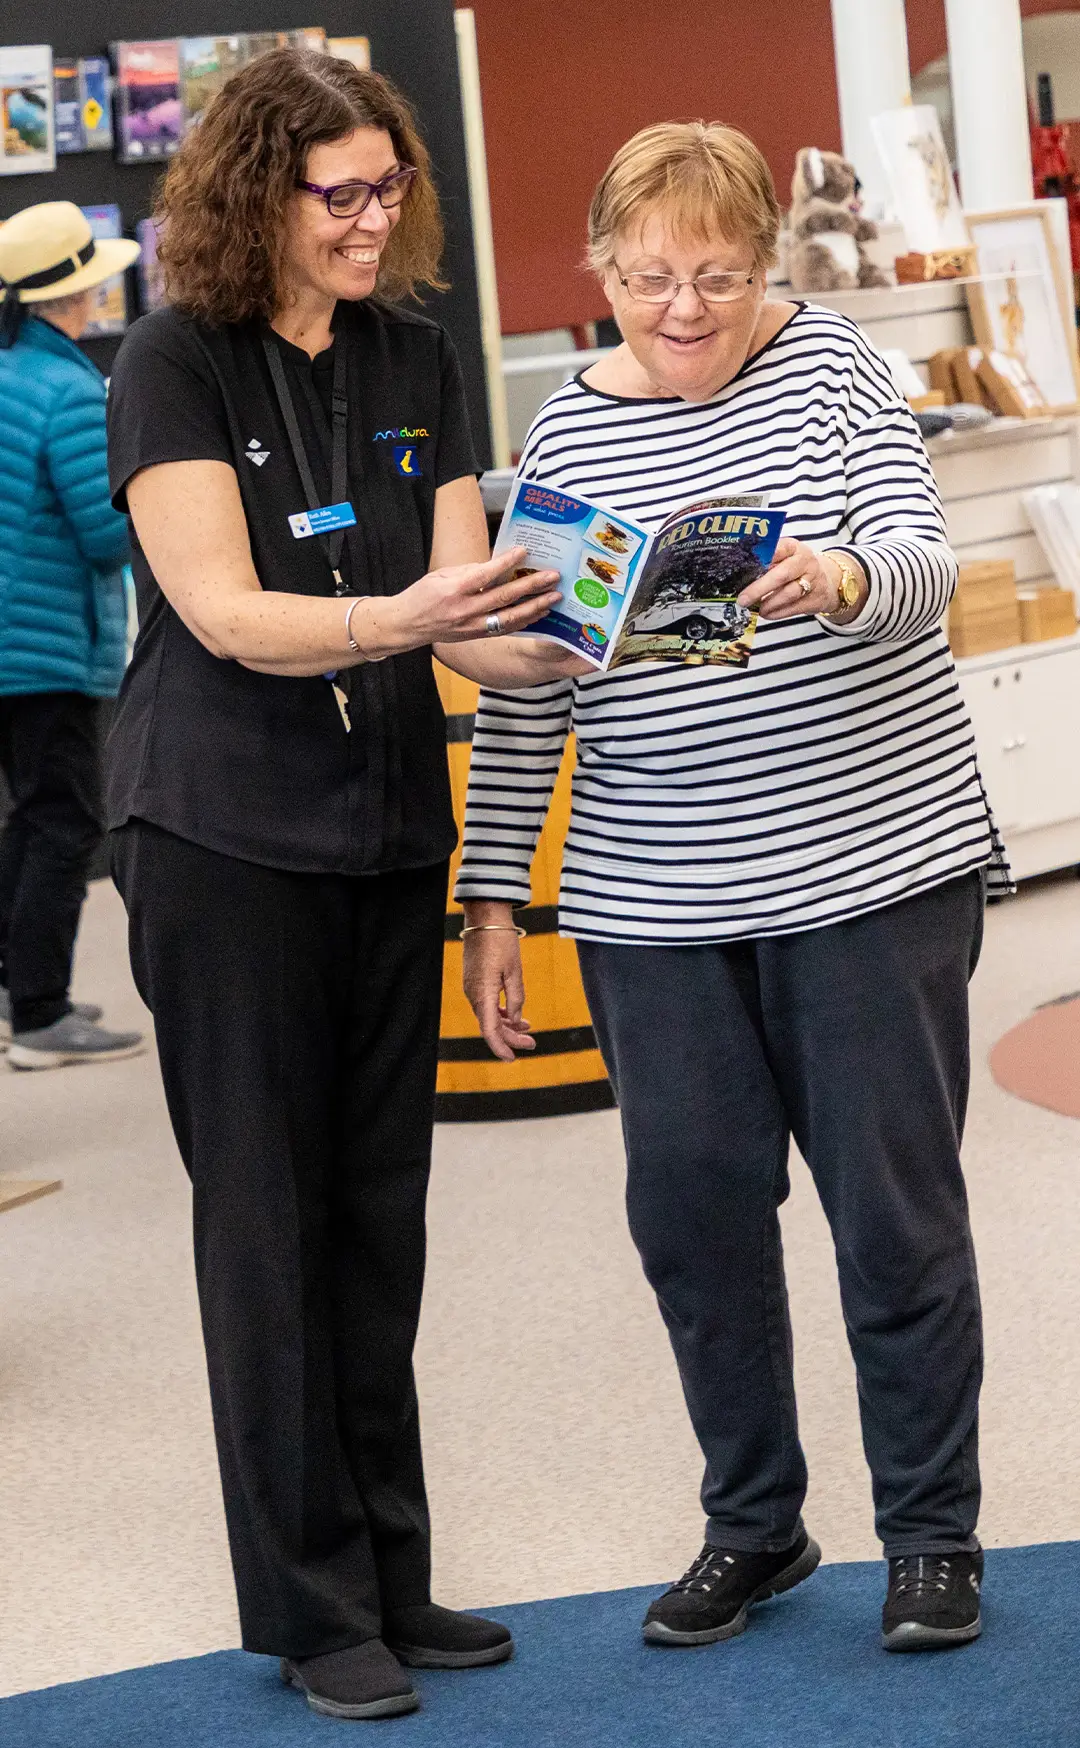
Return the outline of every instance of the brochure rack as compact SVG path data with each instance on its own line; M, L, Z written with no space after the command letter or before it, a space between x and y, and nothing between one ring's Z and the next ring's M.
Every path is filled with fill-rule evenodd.
M200 0L90 0L45 22L39 0L5 0L0 27L2 44L36 44L50 37L56 57L99 55L108 43L196 36L212 32L253 32L323 26L329 35L347 37L362 29L371 39L373 66L396 82L414 103L434 162L444 206L447 236L444 266L452 291L428 296L424 308L448 327L462 361L478 457L483 465L491 460L480 318L452 0L414 0L406 7L393 0L366 0L360 14L350 0L214 0L213 7ZM127 235L149 214L162 163L120 164L109 151L59 155L56 170L0 178L0 221L25 206L47 200L68 199L83 207L119 206ZM112 337L87 340L86 351L107 373L120 341ZM129 309L140 308L134 278L129 290Z

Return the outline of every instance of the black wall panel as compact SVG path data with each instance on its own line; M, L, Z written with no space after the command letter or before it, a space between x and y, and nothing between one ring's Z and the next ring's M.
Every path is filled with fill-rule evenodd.
M329 35L366 35L371 39L373 65L402 88L416 107L434 163L447 226L446 275L452 286L447 294L426 294L425 309L448 327L462 358L479 461L490 465L490 442L453 18L453 0L287 0L109 0L60 0L47 8L38 0L0 0L0 41L10 44L50 41L56 55L100 54L113 41L323 26ZM120 165L106 152L59 156L56 173L0 177L0 220L27 205L50 199L70 199L81 205L115 202L120 208L127 234L149 212L160 165ZM102 339L87 342L86 351L107 372L118 341ZM129 290L129 308L136 310L134 283Z

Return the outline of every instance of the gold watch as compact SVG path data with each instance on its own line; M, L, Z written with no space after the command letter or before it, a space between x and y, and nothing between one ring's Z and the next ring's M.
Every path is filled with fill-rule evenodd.
M858 576L851 564L844 555L833 552L828 554L841 571L838 587L839 603L837 608L825 617L836 617L851 610L860 600L862 593L862 585Z

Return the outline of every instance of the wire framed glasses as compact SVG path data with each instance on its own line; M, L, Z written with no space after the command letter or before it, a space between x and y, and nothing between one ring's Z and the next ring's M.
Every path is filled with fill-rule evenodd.
M674 275L658 273L634 272L624 276L616 266L616 273L620 282L634 301L655 304L667 304L673 302L684 285L691 285L700 299L707 304L719 304L737 301L745 295L757 277L754 272L713 272L701 274L689 280L680 280Z

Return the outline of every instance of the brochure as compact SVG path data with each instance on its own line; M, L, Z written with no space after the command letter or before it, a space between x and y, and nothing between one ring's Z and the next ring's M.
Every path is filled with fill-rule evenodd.
M55 148L57 155L83 152L85 148L81 117L81 103L78 59L66 58L53 58Z
M92 315L84 331L85 337L98 337L123 333L127 326L127 308L125 278L123 273L111 277L93 291ZM113 204L81 207L89 223L93 236L98 239L119 238L123 235L120 208Z
M180 45L177 39L143 42L120 42L115 45L116 71L116 122L118 153L121 162L130 163L162 158L175 152L180 142L183 122L180 98Z
M54 89L52 51L48 44L0 48L0 174L7 175L55 170L54 127Z
M113 145L112 108L112 82L109 61L105 56L80 57L79 72L82 132L85 150L111 150Z
M288 32L256 32L247 34L245 39L247 60L254 60L267 53L288 45Z
M185 131L199 121L211 101L229 79L248 59L248 37L239 34L227 37L197 37L180 39L180 78L181 104Z
M140 246L140 257L137 263L141 309L146 313L161 307L167 302L164 271L158 256L158 228L153 218L146 218L136 222L136 236Z
M305 49L312 52L326 52L327 39L325 29L315 26L289 30L286 34L289 46Z
M333 56L347 61L360 70L371 70L370 40L362 35L353 37L328 37L327 42L327 50Z
M525 545L529 559L515 574L548 567L560 572L562 600L544 618L517 635L538 636L564 645L602 671L642 662L747 666L758 616L736 599L771 563L785 518L784 511L765 508L763 495L718 496L690 502L669 516L653 535L633 521L594 502L521 479L514 483L494 551Z

